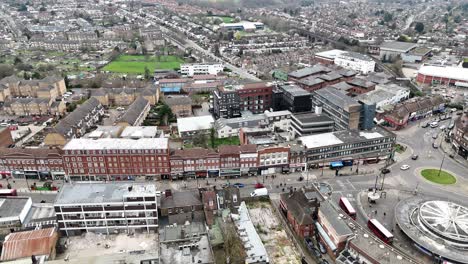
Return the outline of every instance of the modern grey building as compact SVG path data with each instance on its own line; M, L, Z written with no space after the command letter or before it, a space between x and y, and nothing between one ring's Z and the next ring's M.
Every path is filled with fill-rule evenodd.
M85 232L92 232L108 234L122 231L130 233L137 231L148 232L155 232L158 228L158 218L156 192L156 188L154 184L135 183L131 182L127 183L94 183L76 183L64 185L58 195L55 201L54 206L58 224L61 231L68 236L79 235Z
M347 95L345 91L340 90L333 87L326 87L324 88L313 92L312 103L312 107L322 106L323 110L323 113L331 118L335 121L335 130L360 129L369 129L375 126L373 120L375 116L376 104L367 104Z
M227 90L219 90L213 92L213 113L216 119L223 117L224 118L228 118L239 117L241 116L240 109L241 111L240 102L240 98L238 92L234 90L231 91Z
M363 131L351 130L347 130L300 137L299 140L306 148L307 154L307 163L315 165L337 161L350 161L355 163L368 162L374 162L389 158L392 153L396 138L396 135L380 127L376 127L372 129Z
M289 131L290 131L292 138L321 133L333 132L334 128L334 121L329 117L325 115L316 113L296 113L291 115L290 127Z

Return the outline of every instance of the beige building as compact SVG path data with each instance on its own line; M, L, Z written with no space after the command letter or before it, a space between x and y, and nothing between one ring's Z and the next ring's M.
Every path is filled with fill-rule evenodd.
M150 105L155 105L159 100L159 89L153 86L149 86L145 88L101 88L92 90L91 96L97 99L104 106L130 106L140 95L144 98L149 101Z
M62 115L65 113L66 109L65 103L62 101L56 101L52 99L42 98L13 98L7 100L4 105L4 109L6 113L10 115L25 116L30 116L53 115Z
M21 79L13 75L13 76L6 77L0 80L0 101L4 102L10 97L28 97L39 98L54 99L62 95L66 92L66 88L64 79L60 77L52 76L45 77L44 79L38 80L27 80Z
M186 96L168 96L164 98L164 102L169 106L173 114L177 116L177 118L182 117L188 117L192 116L192 101L190 97Z

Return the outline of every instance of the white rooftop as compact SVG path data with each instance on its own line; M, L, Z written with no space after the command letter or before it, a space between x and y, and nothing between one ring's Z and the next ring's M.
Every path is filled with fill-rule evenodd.
M133 149L137 150L142 149L168 149L168 138L143 138L135 140L134 139L118 138L106 138L96 139L80 138L78 139L72 139L64 146L63 150L120 150Z
M468 69L466 68L457 67L449 66L428 66L422 65L418 72L418 73L429 76L439 77L457 80L462 81L467 81L468 83Z
M270 117L275 117L280 116L291 115L291 112L288 110L285 110L281 111L275 111L271 112L269 111L265 111L265 116Z
M202 130L207 130L214 126L213 125L215 121L213 117L210 115L206 115L204 116L189 117L183 118L178 118L177 120L177 124L179 132L179 134L185 132L190 132Z
M359 135L365 138L368 139L380 138L384 136L377 132L368 132L362 131L358 133L361 134Z
M265 248L262 241L255 228L252 222L247 208L245 202L242 202L238 210L238 219L236 219L235 224L238 230L238 234L244 245L247 257L246 258L246 263L268 263L268 256Z
M316 57L317 56L325 58L332 60L333 60L339 55L340 55L347 52L346 51L336 49L332 50L316 53Z
M300 137L299 139L306 148L314 148L319 147L344 143L344 142L337 137L336 138L335 134L332 132L329 133L325 133Z
M120 136L122 138L153 138L156 136L157 132L157 127L155 126L127 126L122 132Z

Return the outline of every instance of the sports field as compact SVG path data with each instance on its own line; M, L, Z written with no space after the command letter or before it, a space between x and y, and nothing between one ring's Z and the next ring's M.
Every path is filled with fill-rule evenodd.
M105 66L103 70L117 73L140 74L144 74L146 66L150 72L154 72L155 69L180 69L180 64L184 62L183 59L176 56L161 56L157 57L155 56L133 55L120 55L119 57Z

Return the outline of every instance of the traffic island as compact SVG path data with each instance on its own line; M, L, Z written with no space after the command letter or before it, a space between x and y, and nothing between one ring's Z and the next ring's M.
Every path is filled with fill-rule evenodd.
M443 170L433 169L423 169L420 173L422 177L431 182L444 185L451 185L456 183L457 182L456 177L449 173Z

